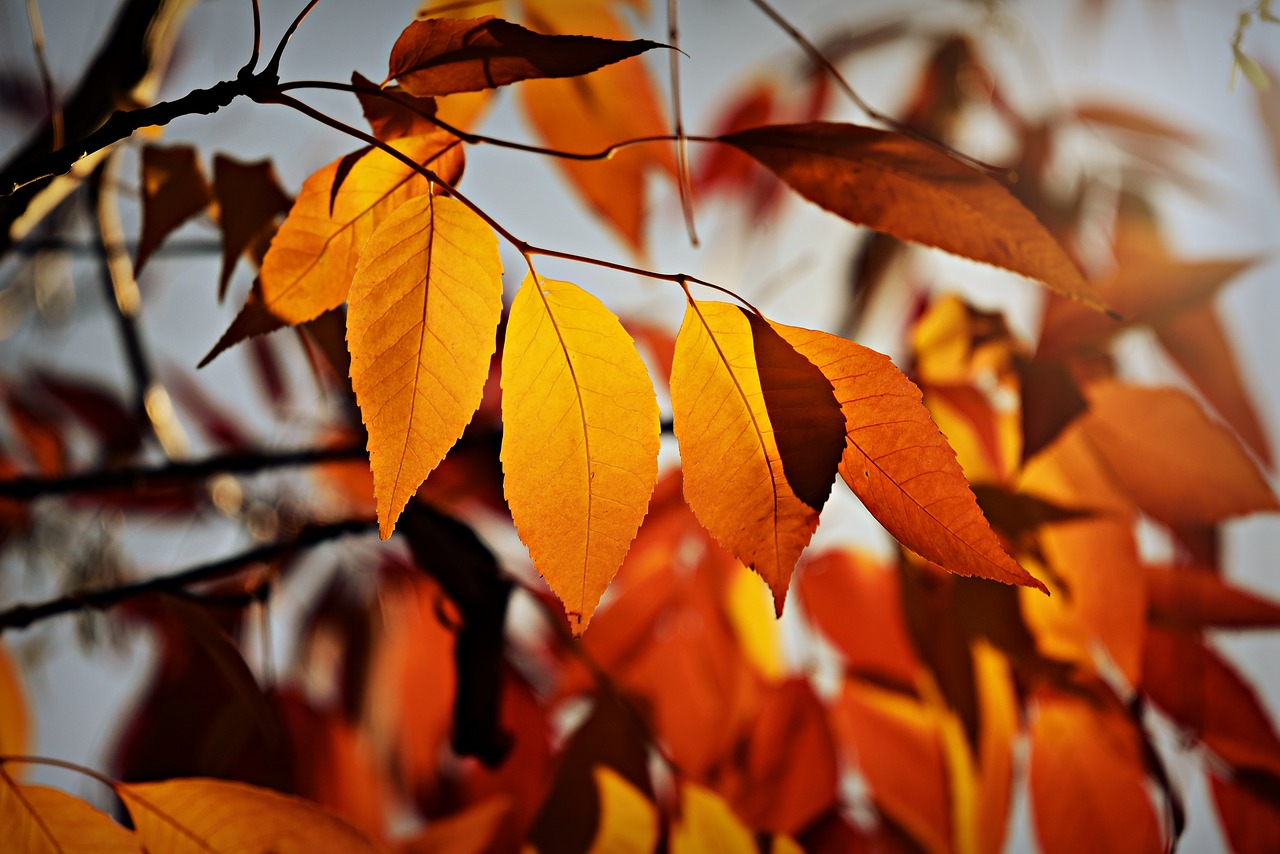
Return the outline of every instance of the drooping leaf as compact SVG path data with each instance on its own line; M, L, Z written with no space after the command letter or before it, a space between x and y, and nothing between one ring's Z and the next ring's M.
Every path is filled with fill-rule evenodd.
M841 406L847 433L839 473L876 519L905 546L952 572L1044 589L1043 584L1020 567L1004 551L981 512L951 448L924 407L920 390L885 356L834 335L791 327L777 327L780 334L816 365L831 382Z
M816 527L819 512L828 495L839 458L843 420L829 382L818 369L790 346L768 322L727 303L690 300L677 339L671 381L674 428L680 447L686 499L703 526L736 557L759 573L773 592L776 611L781 613L793 567Z
M340 850L346 852L375 854L380 850L363 834L311 802L244 784L197 778L118 786L117 791L129 811L139 838L150 854L302 854L313 851Z
M600 805L598 829L590 850L594 854L650 854L656 849L659 833L657 809L645 796L623 777L606 766L598 766L594 773Z
M381 537L388 538L406 502L462 434L481 400L501 314L501 263L495 234L487 224L457 200L430 193L408 200L378 225L361 253L350 289L347 338L351 356L351 379L368 434Z
M848 124L813 122L807 124L767 126L720 137L723 142L737 147L761 162L806 198L856 224L864 225L903 240L917 242L1034 278L1065 295L1100 308L1104 305L1070 258L1039 221L994 179L956 160L939 149L899 134Z
M655 83L643 62L626 62L607 67L585 77L562 80L530 80L519 87L518 95L529 122L545 145L560 150L585 153L598 152L623 140L668 134L670 129ZM629 248L639 252L645 237L646 190L649 175L656 171L675 176L674 148L664 142L626 147L605 162L558 159L556 163L592 209L624 240ZM530 23L542 32L581 33L621 40L629 38L626 26L605 4L553 2L524 3Z
M538 569L564 605L575 635L586 629L602 593L619 568L645 514L657 477L659 414L652 383L631 339L616 317L600 301L571 283L536 278L530 273L514 299L506 331L502 376L504 426L502 448L505 491L517 529Z
M141 854L143 845L133 834L87 803L61 791L43 786L29 786L16 783L11 776L12 765L2 765L0 769L0 850L28 854Z
M1080 421L1081 431L1124 489L1140 507L1159 520L1172 524L1218 522L1230 517L1255 512L1280 509L1280 504L1255 464L1228 430L1211 420L1195 400L1177 389L1132 386L1110 380L1091 384L1086 391L1090 412Z
M0 755L22 755L26 753L31 737L31 721L26 698L18 669L4 646L0 646Z
M1154 808L1147 791L1140 737L1133 722L1114 700L1101 708L1077 698L1042 695L1038 701L1031 729L1030 781L1031 807L1040 848L1046 854L1087 850L1115 852L1158 852L1164 850Z
M1166 628L1190 629L1223 628L1239 629L1280 627L1280 602L1276 602L1231 584L1215 572L1200 567L1162 566L1147 566L1145 570L1149 596L1148 618L1151 623Z
M335 195L331 192L342 162L341 158L309 177L271 244L260 270L264 308L287 324L298 324L345 302L360 253L375 229L403 203L428 191L429 182L409 166L381 150L371 150L356 162ZM461 143L449 133L436 132L393 141L390 145L416 163L423 164L451 184L460 175L463 163Z
M357 72L353 72L351 80L366 120L377 138L385 142L400 138L430 133L438 126L430 119L436 114L437 106L434 97L414 97L397 86L380 87Z
M222 263L219 279L218 296L222 300L238 259L247 252L260 264L267 250L277 217L288 212L292 200L281 188L270 160L243 162L219 153L214 160L214 181L213 190L223 242Z
M745 854L758 851L752 832L734 812L722 797L709 789L692 782L686 782L681 786L680 813L672 825L669 843L671 854L701 854L708 851L717 854Z
M143 224L134 266L137 275L151 255L167 236L188 220L206 209L212 199L209 185L200 167L196 151L192 146L182 145L170 147L144 146L141 158L142 180Z
M1280 847L1280 808L1275 799L1280 782L1270 775L1248 771L1222 776L1215 770L1208 775L1221 826L1234 854L1267 854Z
M388 79L395 78L410 95L422 97L488 89L530 79L576 77L663 45L646 40L619 40L577 35L543 35L499 18L485 17L467 20L433 19L413 21L399 37L391 53Z

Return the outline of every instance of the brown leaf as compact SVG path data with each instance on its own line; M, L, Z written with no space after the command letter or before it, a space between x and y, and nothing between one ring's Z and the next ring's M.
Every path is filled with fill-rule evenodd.
M135 275L140 272L151 255L167 236L188 220L205 210L212 200L210 189L199 163L196 150L192 146L183 145L170 147L145 146L141 155L143 223L134 266Z
M625 41L578 35L544 35L498 18L485 17L468 20L431 19L413 21L400 36L391 52L388 79L397 79L408 94L420 97L442 95L493 88L528 79L576 77L663 45L647 40Z
M1280 604L1229 583L1214 571L1198 567L1167 566L1146 566L1145 570L1149 595L1148 620L1154 625L1169 629L1191 629L1222 628L1239 629L1280 627Z
M221 154L215 156L213 193L217 205L219 226L222 232L223 251L218 293L220 301L225 295L226 289L238 259L247 252L254 256L255 263L260 264L267 250L267 244L274 232L275 219L288 211L292 200L281 188L270 160L243 162Z
M431 119L436 113L437 105L434 97L415 97L405 92L398 86L380 87L357 72L352 73L352 85L358 88L355 93L364 115L375 137L385 142L405 137L430 133L438 127Z
M929 145L898 134L849 124L814 122L804 124L761 127L719 138L742 150L766 165L801 195L848 220L904 240L921 243L1037 279L1057 291L1099 309L1105 305L1049 231L998 182Z
M922 404L920 390L883 355L831 334L778 326L779 333L823 372L836 388L847 431L839 472L868 509L903 545L952 572L1044 589L1043 584L1006 555L982 514L951 449Z

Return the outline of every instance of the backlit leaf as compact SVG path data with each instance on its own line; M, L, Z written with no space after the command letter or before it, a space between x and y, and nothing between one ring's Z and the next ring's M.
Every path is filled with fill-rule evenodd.
M405 164L381 150L371 150L354 164L336 193L332 193L343 159L335 161L309 177L271 244L260 270L264 308L287 324L299 324L345 302L360 252L377 226L403 203L428 191L428 181ZM463 163L461 143L449 133L437 132L393 141L390 145L412 160L426 166L450 184L460 175Z
M317 851L374 852L380 851L366 836L316 805L302 799L239 783L193 778L152 783L119 785L116 790L128 809L138 835L149 854L306 854Z
M1144 511L1169 524L1214 522L1248 513L1280 509L1273 493L1255 464L1228 430L1211 420L1195 400L1177 389L1142 387L1108 381L1091 384L1086 391L1090 411L1080 422L1083 434L1125 490Z
M11 777L12 765L2 765L0 769L0 851L28 854L139 854L142 850L141 843L133 834L87 803L58 790L42 786L27 786L16 783Z
M411 199L380 223L361 253L349 294L348 333L352 382L368 434L381 537L388 538L406 502L462 434L481 400L501 314L501 263L494 231L459 201L430 193Z
M686 499L703 526L736 557L759 573L773 593L776 612L781 614L792 570L816 527L819 512L828 495L839 458L843 420L828 380L765 320L727 303L690 301L677 339L671 381L674 428L680 446Z
M146 146L141 155L142 178L143 222L135 263L135 273L140 272L149 257L168 235L188 220L206 209L212 198L209 186L200 167L196 151L193 147L184 145L170 147Z
M585 630L605 588L618 570L642 520L658 477L659 415L653 385L631 339L618 320L599 300L571 283L536 278L530 274L515 297L508 320L502 369L503 423L502 459L507 499L521 539L528 547L536 567L563 603L575 634Z
M842 409L847 433L839 473L872 514L905 546L952 572L1044 589L1043 585L1007 555L982 514L952 450L924 407L920 390L882 354L828 333L778 326L779 333L823 372L833 385Z
M5 647L0 646L0 755L21 755L26 752L31 736L31 722L25 695L17 668Z
M673 823L669 842L671 854L753 854L757 849L752 832L733 812L726 801L716 793L692 782L686 782L681 786L680 813Z
M1148 590L1148 620L1154 624L1168 628L1196 629L1209 628L1280 628L1280 604L1229 583L1218 574L1205 568L1177 566L1146 566L1145 570Z
M430 133L437 127L428 117L434 116L438 108L433 97L413 97L398 86L380 87L357 72L352 72L352 83L357 89L355 94L374 135L384 142L405 137Z
M597 152L624 140L668 134L670 129L655 83L643 62L628 62L607 67L585 77L563 80L531 80L520 86L518 93L528 121L546 146L573 152ZM623 148L607 161L580 161L561 159L555 161L588 204L634 250L639 251L644 241L647 178L653 170L675 176L674 148L662 142ZM583 33L614 39L627 39L626 26L603 4L553 2L525 3L530 23L542 32Z
M411 96L434 96L493 88L528 79L576 77L663 45L646 40L625 41L578 35L543 35L499 18L485 17L468 20L431 19L414 21L404 30L392 50L388 78L395 78Z
M1132 720L1113 702L1099 708L1081 699L1041 695L1031 729L1030 784L1032 812L1041 852L1055 854L1085 850L1113 852L1156 852L1164 850L1154 808L1147 791L1140 737Z
M597 832L589 850L595 854L648 854L656 849L659 834L658 815L655 806L637 789L622 776L606 766L599 766L593 771L599 794L600 812Z
M920 243L1012 271L1037 280L1070 297L1102 308L1102 303L1077 268L1042 224L997 181L949 156L940 149L899 134L849 124L814 122L806 124L767 126L724 136L721 140L740 149L764 164L804 197L850 221L904 240Z

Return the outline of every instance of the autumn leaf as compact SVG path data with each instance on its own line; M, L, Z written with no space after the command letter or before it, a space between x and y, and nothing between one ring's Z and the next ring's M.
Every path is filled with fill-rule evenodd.
M281 188L271 160L243 162L219 153L214 159L214 175L213 196L223 244L221 272L219 276L218 295L222 300L238 259L247 252L254 256L255 263L261 263L273 234L276 217L288 213L292 200Z
M518 96L530 124L546 146L565 151L593 153L630 139L667 135L670 129L654 80L643 62L628 62L607 67L585 77L562 80L531 80L519 87ZM665 143L656 143L622 148L606 161L555 160L557 164L590 207L636 252L642 249L645 234L646 192L649 175L656 170L675 177L674 147ZM542 31L563 33L584 32L613 39L627 39L627 28L605 4L557 2L524 3L531 23Z
M170 147L146 146L141 155L142 178L143 224L134 265L135 275L139 273L151 255L167 236L188 220L205 210L212 199L209 186L200 167L196 150L190 146L183 145Z
M950 571L1045 590L1044 585L1019 566L1004 551L981 512L951 448L924 407L920 390L885 356L834 335L778 325L778 333L819 368L831 382L841 406L847 433L839 470L845 481L877 520L906 547Z
M21 755L26 752L31 736L31 722L25 695L17 668L5 647L0 646L0 755Z
M938 148L895 133L848 124L813 122L807 124L766 126L720 137L721 141L742 150L765 165L805 198L848 220L904 240L920 243L1003 268L1042 282L1058 292L1098 308L1105 306L1066 253L1040 222L995 180L956 160Z
M656 808L647 797L621 775L606 766L598 766L594 770L600 806L599 825L589 851L593 854L649 854L656 849L659 835L658 815Z
M1280 628L1280 604L1234 585L1207 568L1178 566L1145 566L1148 595L1148 620L1154 625L1169 629L1237 628Z
M1248 513L1280 509L1280 505L1258 468L1229 431L1209 418L1197 402L1185 393L1171 388L1140 387L1112 381L1099 381L1085 389L1090 411L1080 422L1082 432L1118 482L1140 507L1161 521L1171 524L1213 522Z
M488 225L459 201L429 193L406 202L379 224L361 253L349 294L348 332L352 382L366 428L382 539L389 537L406 502L455 443L479 406L501 315L501 266L496 237Z
M385 142L401 138L431 133L437 126L431 119L437 113L437 103L433 97L416 97L407 93L399 86L380 87L357 72L353 72L351 80L365 118L375 136Z
M411 168L382 150L370 150L353 165L335 194L332 189L339 176L342 157L310 176L271 244L260 270L264 308L287 325L301 323L345 302L361 250L379 224L404 202L428 192L429 181ZM461 144L452 134L436 132L394 141L389 145L415 162L423 164L451 184L460 174L463 163Z
M701 854L707 852L734 854L757 851L753 833L732 810L727 802L715 792L693 782L685 782L681 787L679 816L673 821L669 842L671 854Z
M157 854L259 854L302 854L315 851L376 852L380 851L366 836L314 804L304 800L244 784L207 779L193 778L141 784L120 784L115 789L129 811L139 838L147 851Z
M728 303L690 301L676 343L671 382L674 428L680 448L686 499L701 523L723 546L761 575L773 593L776 613L781 614L792 570L815 529L838 464L843 421L828 380L784 340L769 322Z
M543 35L499 18L484 17L467 20L434 19L413 21L401 34L391 52L388 79L397 79L406 92L417 97L435 96L493 88L529 79L576 77L663 45L647 40L619 40L578 35Z
M516 295L507 324L502 373L503 423L502 458L506 496L520 537L528 547L536 567L565 606L575 634L585 630L603 592L621 564L645 514L657 477L659 415L653 385L631 339L615 316L600 301L571 283L536 278L531 272Z
M73 852L93 852L97 854L141 854L143 844L133 834L87 803L61 791L43 786L29 786L16 783L10 775L11 765L0 765L0 850L28 854L69 854Z

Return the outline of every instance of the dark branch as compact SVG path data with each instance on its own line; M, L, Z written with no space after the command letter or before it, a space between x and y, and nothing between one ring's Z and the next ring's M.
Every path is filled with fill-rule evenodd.
M181 590L190 585L219 579L236 573L253 564L273 561L298 551L344 535L372 533L377 529L377 521L360 519L307 527L291 538L260 546L220 560L196 566L176 573L129 584L64 596L33 605L20 605L0 612L0 633L7 629L24 628L35 622L62 614L89 609L105 609L145 594Z
M14 500L30 500L38 497L123 490L136 491L153 490L223 473L244 474L279 468L364 459L366 454L365 449L357 444L333 448L311 449L277 453L237 453L188 462L174 462L158 467L127 468L94 472L51 479L25 477L0 482L0 498Z

